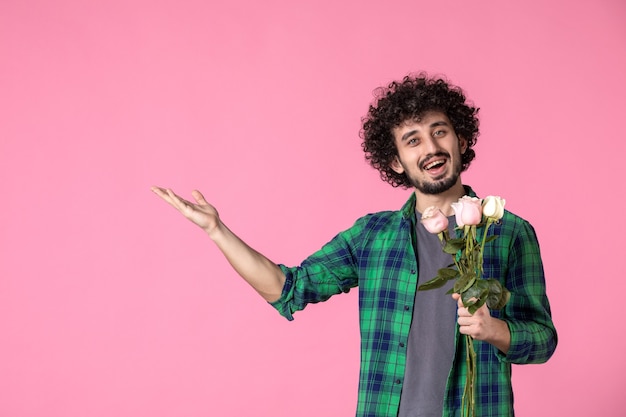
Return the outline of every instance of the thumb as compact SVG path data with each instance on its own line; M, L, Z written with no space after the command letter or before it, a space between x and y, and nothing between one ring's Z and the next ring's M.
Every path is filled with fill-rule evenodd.
M456 302L457 300L458 307L464 307L463 303L461 299L461 294L458 293L454 293L453 292L452 297Z
M200 191L197 190L193 190L192 192L192 196L193 196L197 203L206 205L207 204L208 204L205 198Z

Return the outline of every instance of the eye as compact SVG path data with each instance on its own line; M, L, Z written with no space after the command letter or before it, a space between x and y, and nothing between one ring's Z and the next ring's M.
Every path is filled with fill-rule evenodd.
M447 133L446 130L442 129L440 129L433 132L433 134L434 137L439 137L443 136Z
M418 139L416 138L412 138L407 141L407 145L412 146L414 146L418 144Z

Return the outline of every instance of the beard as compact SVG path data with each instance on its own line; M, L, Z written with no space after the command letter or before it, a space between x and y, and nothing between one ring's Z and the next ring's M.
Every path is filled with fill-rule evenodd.
M459 177L458 173L443 179L432 182L421 181L408 178L414 188L424 194L428 194L433 195L440 194L452 188L456 183Z
M452 188L457 182L462 171L462 164L460 158L456 158L454 164L452 173L448 176L440 179L436 179L433 181L424 181L407 175L407 177L412 186L423 194L428 194L433 195L440 194ZM436 156L450 156L446 153L441 153Z

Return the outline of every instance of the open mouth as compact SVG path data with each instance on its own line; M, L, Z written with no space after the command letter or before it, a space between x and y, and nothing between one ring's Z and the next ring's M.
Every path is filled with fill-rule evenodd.
M437 159L423 166L423 169L428 171L433 170L437 170L435 169L439 168L445 164L445 159Z

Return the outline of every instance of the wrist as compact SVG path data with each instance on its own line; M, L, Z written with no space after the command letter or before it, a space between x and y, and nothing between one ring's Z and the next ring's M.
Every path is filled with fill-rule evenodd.
M496 318L491 317L494 323L493 327L494 331L490 339L486 341L494 346L498 349L504 354L506 354L510 348L511 338L510 330L506 321Z
M225 226L222 222L218 220L214 226L209 228L210 227L204 228L205 234L206 232L209 237L209 238L215 242L217 242L222 239L227 230Z

